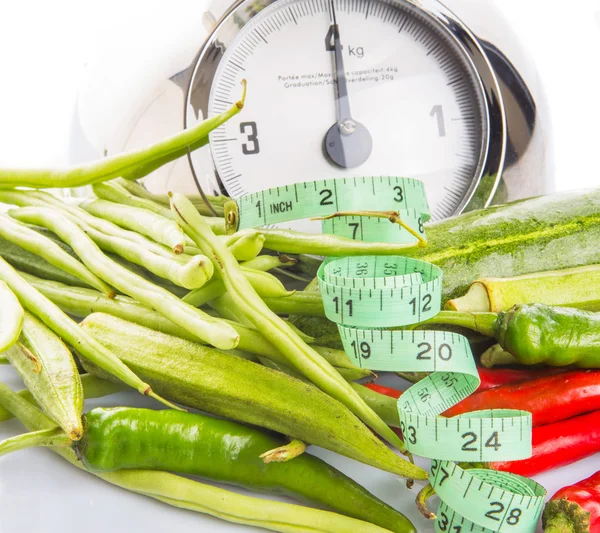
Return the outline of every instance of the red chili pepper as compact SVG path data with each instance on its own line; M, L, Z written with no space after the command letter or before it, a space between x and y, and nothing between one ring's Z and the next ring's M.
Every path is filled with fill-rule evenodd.
M442 414L449 417L472 411L488 409L518 409L532 412L534 426L540 426L567 419L580 414L600 409L600 371L590 370L586 371L576 370L517 383L477 392L466 398Z
M536 474L573 463L600 451L600 410L591 413L548 425L533 428L532 436L533 454L530 458L517 461L494 462L486 465L495 470L510 472L529 477Z
M374 391L396 399L400 397L403 391L398 390L393 388L373 383L369 383L364 385Z
M564 368L556 368L549 367L540 369L526 369L496 368L491 369L487 368L478 368L478 371L481 383L477 390L480 391L501 386L508 384L521 382L535 379L541 377L565 372Z
M555 494L546 505L542 518L543 528L546 533L561 533L565 532L594 533L600 532L600 471L591 476L572 485L564 487Z

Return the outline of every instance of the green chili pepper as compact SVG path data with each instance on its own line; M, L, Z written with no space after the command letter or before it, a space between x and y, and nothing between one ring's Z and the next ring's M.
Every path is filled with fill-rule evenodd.
M468 313L443 311L426 323L440 324L464 327L495 338L502 349L511 354L522 364L533 365L542 363L552 366L563 366L574 365L584 368L600 368L600 314L572 308L547 306L542 304L522 304L515 306L508 311L499 313Z
M6 283L0 279L0 354L16 343L21 333L24 316L24 311L16 296Z
M167 163L187 154L189 150L195 150L208 142L208 134L240 111L243 107L245 96L245 84L244 92L240 101L236 102L231 108L221 114L206 120L194 127L183 131L146 148L133 152L121 154L105 158L95 162L74 167L66 170L44 169L6 169L0 170L0 187L4 188L21 187L44 188L62 188L77 187L105 181L118 177L134 179L144 176Z
M398 456L383 443L342 404L315 387L255 363L228 355L210 348L148 329L102 313L94 313L81 322L82 328L105 346L117 352L125 363L148 380L156 390L173 400L206 412L271 429L308 443L314 444L384 470L414 479L426 479L426 472ZM85 369L103 378L102 372L83 361Z
M309 454L303 454L290 461L265 463L259 456L265 452L284 445L286 441L280 437L238 423L197 414L166 410L159 411L125 407L93 409L83 416L85 431L82 439L72 444L74 451L88 471L100 473L126 469L143 469L169 471L236 485L257 491L281 494L378 525L397 533L414 533L415 529L406 517L384 503L358 484L321 460ZM70 444L68 437L51 429L43 433L20 436L0 443L0 455L14 450L19 446L38 445L52 446Z
M232 522L265 528L283 533L298 533L304 531L314 533L389 533L389 530L362 521L325 511L237 494L226 490L201 483L162 471L138 470L124 470L112 472L94 474L99 478L130 491L150 497L176 507L207 514ZM0 382L0 405L13 414L31 431L53 430L54 423L38 409ZM72 449L53 446L52 450L77 467L83 469L82 461L78 461Z

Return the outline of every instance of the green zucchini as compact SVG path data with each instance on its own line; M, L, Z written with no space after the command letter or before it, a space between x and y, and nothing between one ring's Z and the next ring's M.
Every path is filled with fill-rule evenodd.
M557 270L600 263L600 188L577 191L563 192L518 201L507 204L474 211L427 225L428 246L406 251L405 255L435 264L443 270L443 292L442 299L444 303L465 293L473 281L488 276L501 277L518 276L542 271ZM316 338L319 344L339 347L339 338L336 334L336 327L324 318L291 316L290 321L304 332ZM306 290L319 290L312 282Z
M474 280L485 276L506 277L600 263L600 189L565 192L523 200L471 212L431 224L427 228L428 247L408 251L405 255L435 264L443 270L443 301L463 295Z

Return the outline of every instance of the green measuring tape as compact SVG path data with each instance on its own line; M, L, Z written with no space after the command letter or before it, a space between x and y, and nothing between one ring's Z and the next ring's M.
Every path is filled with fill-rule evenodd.
M477 462L524 459L531 456L531 413L513 410L490 410L474 412L451 418L437 416L477 390L480 380L468 341L464 336L450 332L408 329L391 329L418 323L433 317L440 311L442 272L438 267L412 258L385 256L359 256L325 259L317 273L326 317L337 324L345 351L357 366L382 371L430 372L428 376L405 391L398 402L401 429L408 452L432 459L430 482L441 500L435 525L436 531L457 533L492 531L522 533L533 532L543 507L545 490L531 479L486 469L462 469L453 461ZM316 181L280 187L244 196L237 200L236 215L227 222L236 221L238 229L272 224L310 217L327 217L333 213L342 215L323 219L323 231L359 240L415 243L425 235L423 223L430 218L423 183L412 179L393 177L365 177ZM380 217L360 215L359 211L382 211L391 210L413 230L409 231Z

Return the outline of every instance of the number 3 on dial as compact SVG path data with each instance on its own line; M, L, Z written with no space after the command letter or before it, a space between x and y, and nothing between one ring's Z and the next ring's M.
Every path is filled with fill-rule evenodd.
M248 122L244 122L240 123L240 133L247 135L247 142L242 144L242 151L244 155L252 155L260 153L260 148L258 138L257 124L253 121Z

